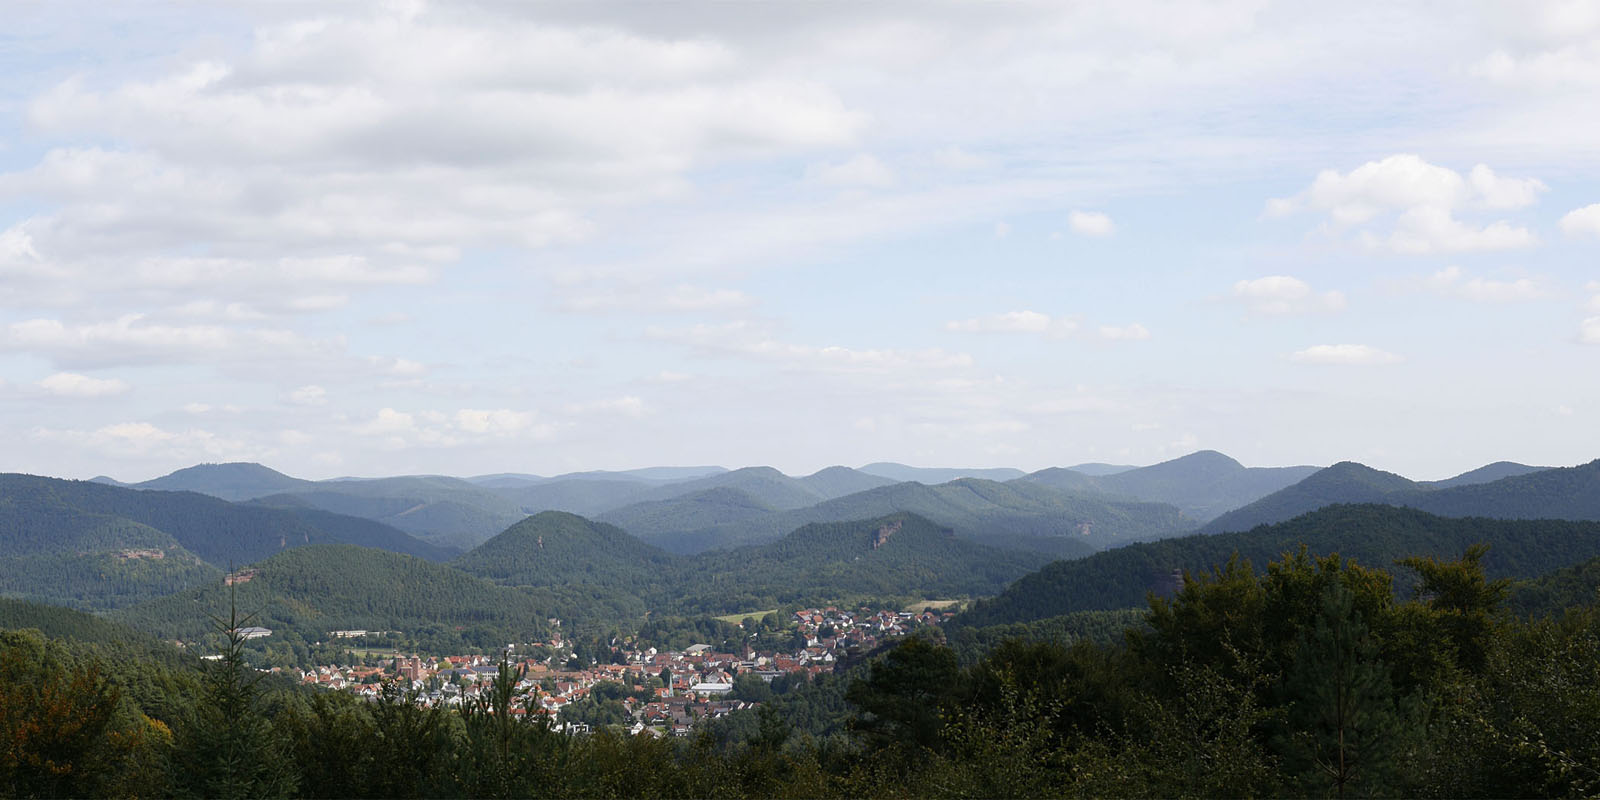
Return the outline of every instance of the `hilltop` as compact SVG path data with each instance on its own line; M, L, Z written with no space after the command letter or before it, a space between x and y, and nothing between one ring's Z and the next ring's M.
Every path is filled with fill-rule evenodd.
M1095 492L1176 506L1187 516L1199 522L1210 520L1225 512L1252 502L1304 479L1320 468L1307 466L1248 468L1224 454L1214 451L1199 451L1176 459L1145 467L1120 469L1116 468L1053 468L1032 473L1017 480L1039 483L1068 491Z
M1281 521L1324 506L1339 503L1381 503L1414 508L1447 517L1481 516L1502 519L1554 519L1587 520L1600 519L1600 460L1581 465L1561 468L1536 468L1502 462L1474 470L1451 479L1430 484L1417 482L1353 462L1342 462L1314 474L1299 483L1222 516L1201 529L1206 533L1243 530L1257 525Z

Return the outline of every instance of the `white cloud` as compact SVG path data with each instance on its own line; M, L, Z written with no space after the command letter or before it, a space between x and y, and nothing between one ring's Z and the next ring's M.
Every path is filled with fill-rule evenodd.
M578 415L599 413L616 415L639 419L649 413L650 409L643 399L636 396L628 395L589 402L569 404L564 411L569 414Z
M1021 310L946 322L944 329L958 333L1039 335L1054 338L1080 336L1108 341L1129 341L1149 339L1151 335L1148 329L1137 323L1124 326L1102 326L1086 331L1078 319L1067 316L1054 316L1030 310Z
M182 410L186 413L197 415L208 413L212 410L212 406L208 404L199 402L190 402L182 406Z
M1422 255L1426 254L1505 250L1529 247L1538 244L1538 238L1528 228L1515 226L1505 221L1494 222L1481 229L1470 226L1452 217L1446 209L1429 206L1418 206L1402 213L1392 234L1385 240L1366 234L1362 239L1370 246L1385 246L1397 253Z
M1398 363L1404 360L1401 356L1366 345L1350 344L1319 345L1298 351L1291 355L1291 360L1298 363L1326 365L1377 365Z
M1331 169L1320 172L1309 187L1294 196L1269 200L1266 211L1268 216L1283 216L1302 211L1325 212L1333 231L1375 223L1382 214L1398 214L1394 230L1386 237L1369 229L1361 231L1361 240L1370 246L1385 247L1399 253L1418 254L1508 249L1536 245L1539 239L1529 230L1500 220L1478 228L1455 218L1458 210L1523 208L1534 203L1547 186L1537 179L1501 177L1485 164L1474 165L1467 176L1445 167L1434 165L1413 154L1398 154L1364 164L1345 174Z
M682 284L670 287L662 287L633 283L614 283L603 288L577 291L560 302L563 310L584 313L617 312L644 313L692 313L740 310L754 305L754 299L742 291L724 288L711 288Z
M896 181L893 171L880 160L869 154L859 154L841 163L817 165L808 170L807 179L826 185L841 187L883 187L891 185Z
M1456 297L1476 302L1491 303L1507 303L1539 299L1547 295L1537 282L1529 278L1521 278L1510 281L1498 281L1474 276L1463 281L1464 273L1460 267L1452 266L1435 273L1426 280L1425 284L1429 290L1442 295Z
M952 332L975 333L1015 333L1046 334L1065 337L1078 329L1078 323L1067 317L1056 317L1030 310L1022 310L947 322L944 329Z
M1102 326L1098 328L1098 334L1101 339L1112 341L1141 341L1151 339L1151 332L1140 323L1133 323L1125 326Z
M1579 342L1585 344L1600 345L1600 316L1585 318L1580 324L1579 328L1578 337Z
M706 353L734 356L795 368L828 372L877 372L911 369L940 370L972 366L971 355L937 348L907 349L861 349L838 346L820 346L796 344L780 340L745 320L721 325L702 324L683 329L650 328L647 332L647 338L685 345Z
M323 387L316 385L306 385L293 390L288 397L289 401L295 405L308 406L317 406L324 405L327 401L327 392Z
M1587 235L1600 237L1600 203L1596 203L1573 210L1564 215L1559 222L1559 227L1565 234L1574 236Z
M149 322L144 314L128 314L113 320L72 326L55 319L32 319L10 324L0 339L0 351L33 353L65 365L98 366L125 364L183 363L296 358L332 355L338 348L337 343L309 340L291 331L268 329L239 329L213 325L168 325Z
M1095 237L1103 237L1112 235L1116 230L1116 225L1108 215L1098 212L1074 210L1068 214L1069 228L1075 233L1086 236Z
M997 221L994 226L994 235L996 238L1003 239L1008 237L1012 231L1012 226L1004 221Z
M248 457L254 452L242 441L199 429L179 431L166 430L146 422L124 422L89 430L35 428L32 437L45 443L66 445L87 450L103 456L152 458L183 461L233 459Z
M1306 282L1291 276L1275 275L1236 282L1233 287L1233 299L1242 303L1253 313L1263 315L1290 315L1342 311L1346 305L1345 295L1335 290L1318 293Z
M390 435L409 432L416 430L416 420L412 414L386 407L379 410L373 419L356 427L356 432L368 435Z
M65 397L82 397L86 398L114 396L126 393L130 387L124 381L117 379L97 379L78 374L62 372L51 375L38 382L39 387L54 395Z
M474 409L460 409L455 416L455 424L462 430L470 433L503 435L520 433L532 427L535 423L535 416L530 412L507 409L482 410Z

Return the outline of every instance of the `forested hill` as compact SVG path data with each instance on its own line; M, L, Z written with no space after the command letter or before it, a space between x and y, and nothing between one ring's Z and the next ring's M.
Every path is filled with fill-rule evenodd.
M583 583L612 586L640 594L674 576L681 567L681 559L649 545L614 526L560 511L546 511L525 519L454 561L455 567L499 583L530 586L549 586L572 583Z
M59 550L62 526L79 531L89 521L97 521L99 531L117 529L124 532L105 541L105 547L77 548L92 551L168 547L167 540L149 533L153 529L214 567L254 562L290 547L327 542L351 542L436 559L451 556L450 551L424 543L399 531L365 520L302 509L284 509L233 503L191 492L142 491L96 483L11 474L0 475L0 530L5 532L4 552L16 556Z
M1284 521L1326 506L1337 504L1387 502L1387 498L1401 492L1428 491L1422 485L1396 474L1377 470L1359 463L1346 461L1316 472L1294 484L1220 516L1201 528L1201 533L1215 533L1246 530L1261 525Z
M1275 523L1330 504L1376 502L1415 508L1448 517L1480 516L1507 519L1549 519L1600 520L1600 460L1581 465L1562 468L1534 468L1511 464L1494 464L1437 484L1423 484L1352 462L1344 462L1325 469L1288 488L1222 516L1202 528L1205 534L1244 530L1262 524ZM1504 473L1508 476L1486 482L1472 482L1479 478Z
M911 482L888 485L802 508L746 518L697 530L658 532L643 538L670 551L688 553L770 542L806 524L869 519L901 512L912 513L954 530L957 536L1003 548L1029 550L1059 557L1075 557L1116 542L1173 535L1192 529L1175 507L1096 495L1073 494L1037 484L1015 481L1004 483L966 477L935 486Z
M463 571L509 586L540 587L605 602L622 614L630 611L624 598L638 601L641 615L645 609L683 614L745 612L790 603L829 603L864 598L934 598L993 593L1049 560L1041 555L989 547L955 537L949 529L912 514L899 513L873 519L803 526L772 543L690 556L669 555L612 526L561 512L544 512L518 524L454 562Z
M1396 502L1432 513L1449 516L1488 516L1512 519L1541 519L1600 520L1600 459L1578 466L1548 469L1504 478L1487 483L1459 486L1423 494L1400 496Z
M1479 518L1444 518L1413 509L1367 504L1331 506L1281 523L1236 533L1192 536L1126 546L1074 561L1058 561L1020 580L994 599L981 601L955 621L959 625L980 626L1025 622L1079 611L1125 608L1144 605L1148 592L1167 593L1177 589L1183 571L1198 572L1226 563L1235 552L1258 567L1305 544L1312 554L1337 553L1367 565L1390 569L1396 559L1415 555L1451 559L1460 557L1468 545L1481 542L1491 545L1483 564L1491 577L1529 578L1600 555L1600 522L1547 520L1514 521ZM1405 582L1407 573L1396 569L1396 581Z
M1447 479L1422 482L1428 486L1439 489L1493 482L1504 478L1530 474L1547 470L1552 467L1526 465L1509 461L1494 462Z
M286 495L325 511L369 519L458 552L483 541L523 517L520 506L497 491L454 478L439 476L403 476L386 478L313 481L293 478L256 463L199 464L132 486L143 490L191 491L231 501L262 500L268 505L286 505Z
M232 501L247 500L268 495L315 487L316 483L286 475L260 464L248 462L234 462L215 464L201 464L178 470L158 478L126 486L146 490L177 491L192 491Z
M1042 483L1071 491L1096 491L1176 506L1193 519L1203 522L1289 486L1317 472L1319 468L1308 466L1250 468L1217 451L1201 451L1150 466L1094 476L1072 469L1055 468L1034 473L1019 480Z
M1532 579L1517 581L1511 587L1506 605L1514 612L1522 616L1558 615L1566 609L1587 605L1600 605L1600 556L1577 564L1561 568Z
M993 594L1013 580L1040 566L1047 558L1033 553L998 549L956 537L951 530L914 514L899 513L869 520L812 524L799 528L778 541L764 545L700 554L689 561L690 572L679 590L688 610L748 609L833 598L910 596L930 598Z
M232 585L238 608L257 615L251 624L273 629L275 639L314 641L324 639L332 629L403 630L413 634L433 629L444 635L475 628L483 633L484 645L504 644L508 635L527 642L548 635L547 618L559 615L547 595L501 587L453 568L405 555L347 545L316 545L291 549L239 571L243 579ZM111 617L165 638L196 639L212 631L211 614L227 614L230 588L218 581L113 613Z
M618 526L641 538L661 537L684 531L697 531L724 525L736 525L743 521L775 514L777 509L746 491L729 485L702 490L667 500L654 500L635 503L599 515L599 519Z

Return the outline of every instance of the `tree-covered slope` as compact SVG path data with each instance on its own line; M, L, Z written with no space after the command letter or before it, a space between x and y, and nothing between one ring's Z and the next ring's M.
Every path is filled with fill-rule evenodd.
M315 486L313 482L288 476L260 464L247 462L201 464L178 470L164 476L132 485L132 488L167 491L191 491L233 501L245 500Z
M89 512L56 502L48 495L22 492L0 495L0 595L92 610L115 608L161 596L218 576L219 571L186 549L170 534L119 516Z
M645 543L614 526L564 512L546 511L525 519L457 559L453 565L471 574L509 585L546 586L581 583L607 586L642 594L645 587L657 587L676 576L682 560Z
M691 610L754 608L829 598L904 596L943 597L991 594L1047 560L1041 555L995 548L958 538L951 530L914 514L898 513L870 520L809 524L770 544L703 554L693 558L682 591Z
M533 485L501 489L500 493L527 514L550 510L561 511L588 516L593 516L637 502L658 487L654 484L641 481L600 478L574 477L553 480Z
M1446 516L1487 516L1510 519L1556 519L1589 520L1600 519L1600 459L1583 465L1543 470L1499 479L1491 482L1457 486L1426 493L1397 495L1390 501Z
M1509 461L1499 461L1468 471L1447 479L1435 481L1425 481L1425 485L1440 489L1487 483L1505 478L1529 474L1550 469L1551 467L1531 466Z
M890 485L898 481L838 465L825 468L807 476L798 479L799 483L825 499L832 499L883 486Z
M256 504L236 504L198 493L137 490L80 481L69 481L25 475L0 474L0 527L9 541L30 543L26 552L38 552L37 544L55 536L49 514L82 519L98 517L120 519L160 531L214 567L254 562L290 547L318 543L350 541L435 559L451 554L392 528L375 525L367 520L332 514L312 514L303 509L274 508Z
M1337 503L1377 502L1410 507L1447 517L1483 516L1504 519L1600 519L1600 460L1572 467L1539 469L1486 482L1472 482L1471 472L1452 480L1455 485L1437 488L1347 461L1317 473L1295 485L1221 517L1202 528L1202 532L1234 531L1288 519L1316 508ZM1516 466L1488 465L1486 474L1505 471L1517 472Z
M1483 563L1492 577L1530 577L1600 555L1600 523L1551 520L1514 521L1479 518L1444 518L1412 509L1368 504L1331 506L1285 522L1236 533L1191 536L1126 546L1074 561L1059 561L1018 581L992 600L982 601L957 619L960 624L979 626L1023 622L1085 610L1107 610L1144 605L1147 592L1167 593L1177 588L1183 571L1209 570L1237 553L1258 567L1303 545L1315 554L1337 553L1367 565L1389 568L1396 559L1415 555L1457 559L1469 544L1484 542L1492 547Z
M435 544L463 550L481 543L523 517L522 507L502 492L454 478L439 476L404 476L390 478L323 481L289 491L322 510L374 520Z
M1514 613L1524 616L1540 616L1559 615L1567 609L1589 605L1600 605L1600 556L1580 563L1558 569L1537 577L1512 583L1506 604Z
M1186 514L1200 521L1212 519L1225 512L1245 505L1305 479L1321 468L1310 466L1272 467L1246 467L1226 455L1213 451L1201 451L1171 461L1101 477L1098 482L1108 492L1176 506Z
M548 634L547 618L559 615L548 598L529 591L501 587L456 569L409 556L350 545L316 545L288 550L240 571L249 579L226 588L221 580L113 613L112 618L166 638L196 640L214 629L209 615L226 614L231 587L239 609L255 614L253 624L272 629L275 636L291 633L307 641L323 640L332 629L398 630L413 634L428 627L449 630L480 627L499 636L517 636L522 642Z
M599 515L598 520L618 526L638 537L645 538L667 535L675 532L694 531L739 522L776 513L776 509L741 489L724 486L706 489L686 495L665 500L654 500L631 504Z
M1220 516L1201 528L1202 534L1247 530L1256 526L1284 521L1329 505L1385 502L1396 493L1426 491L1425 487L1396 474L1380 471L1355 462L1339 462L1315 473L1294 484Z
M1226 455L1213 451L1201 451L1154 465L1091 475L1074 468L1052 468L1032 473L1018 480L1076 492L1095 492L1176 506L1187 515L1200 522L1210 520L1227 511L1238 508L1300 481L1320 469L1308 466L1248 468Z
M792 509L805 507L827 499L826 496L800 479L790 477L772 467L747 467L702 478L675 483L653 489L640 498L644 500L661 500L688 495L708 489L725 487L738 489L775 509Z
M1024 476L1023 471L1012 468L940 468L914 467L892 462L877 462L861 466L857 471L886 478L896 482L917 482L929 485L934 485L964 478L976 478L995 481L1007 481Z
M641 537L673 552L696 552L770 542L805 524L870 519L900 512L913 513L952 529L963 538L1011 549L1026 549L1062 557L1081 555L1115 542L1175 535L1191 527L1173 507L1097 496L1066 493L1037 484L964 478L933 487L913 482L897 483L806 507L698 530L657 534Z

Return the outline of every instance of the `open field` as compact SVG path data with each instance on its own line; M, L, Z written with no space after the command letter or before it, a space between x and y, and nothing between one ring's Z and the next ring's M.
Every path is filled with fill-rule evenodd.
M948 609L959 605L967 601L960 599L941 599L935 600L923 601L906 606L904 610L919 613L926 610L933 609Z
M739 624L746 619L759 619L764 617L768 614L776 612L779 609L769 609L769 610L722 615L714 618L722 621L735 624Z

